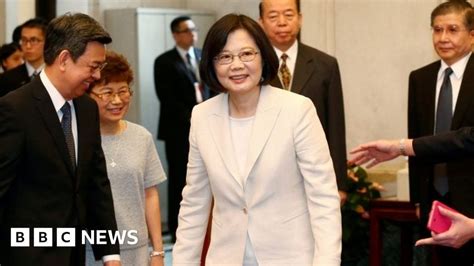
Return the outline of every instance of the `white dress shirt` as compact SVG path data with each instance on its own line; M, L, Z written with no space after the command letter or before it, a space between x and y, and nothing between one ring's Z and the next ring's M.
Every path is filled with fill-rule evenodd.
M60 122L62 121L63 114L61 109L67 100L61 95L57 89L51 82L44 71L41 71L40 76L41 80L47 91L51 99ZM77 122L74 104L72 99L68 101L71 107L71 123L73 136L74 140L75 152L76 163L77 165L78 151L78 139Z

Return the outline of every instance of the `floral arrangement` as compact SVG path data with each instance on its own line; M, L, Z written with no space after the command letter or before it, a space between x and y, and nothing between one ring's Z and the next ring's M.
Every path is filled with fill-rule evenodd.
M356 165L348 164L347 198L345 203L342 207L342 221L343 231L342 238L343 246L342 259L346 264L350 265L354 262L368 259L369 237L369 209L371 200L381 197L380 191L384 188L378 183L369 181L367 173L364 168ZM356 263L352 265L358 265Z

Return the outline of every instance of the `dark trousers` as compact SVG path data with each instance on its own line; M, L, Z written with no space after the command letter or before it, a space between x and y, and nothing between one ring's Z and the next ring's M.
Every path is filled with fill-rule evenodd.
M178 226L178 216L180 205L182 198L182 191L186 183L186 175L189 147L188 135L165 141L165 150L168 163L168 226L173 242L176 238L176 230Z
M437 266L439 265L444 266L444 265L451 266L470 266L474 265L474 242L471 240L461 247L462 248L457 249L449 247L439 246L433 246L431 255L432 259L432 264L430 265Z

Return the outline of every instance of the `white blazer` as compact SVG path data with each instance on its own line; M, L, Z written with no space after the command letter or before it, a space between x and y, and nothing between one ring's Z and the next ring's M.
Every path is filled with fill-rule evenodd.
M221 94L196 106L193 110L191 121L189 158L186 183L180 209L176 243L173 249L173 265L199 265L210 211L212 198L214 202L211 236L211 241L206 260L206 265L242 265L247 234L250 238L259 265L340 265L341 241L341 220L339 199L334 171L324 133L311 100L299 95L269 86L262 86L250 139L245 175L240 176L234 154L229 123L228 94Z

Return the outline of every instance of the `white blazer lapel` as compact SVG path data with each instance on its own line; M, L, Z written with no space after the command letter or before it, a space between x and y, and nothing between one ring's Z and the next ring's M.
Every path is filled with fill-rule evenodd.
M223 99L214 113L209 116L209 126L211 133L213 139L221 157L228 170L239 185L243 189L243 184L236 164L236 160L232 142L229 122L228 99L228 94L226 94L221 98Z
M272 88L268 85L262 86L254 122L250 139L246 167L243 178L245 184L250 173L266 143L273 129L279 115L281 108L278 104L278 100L272 92Z

